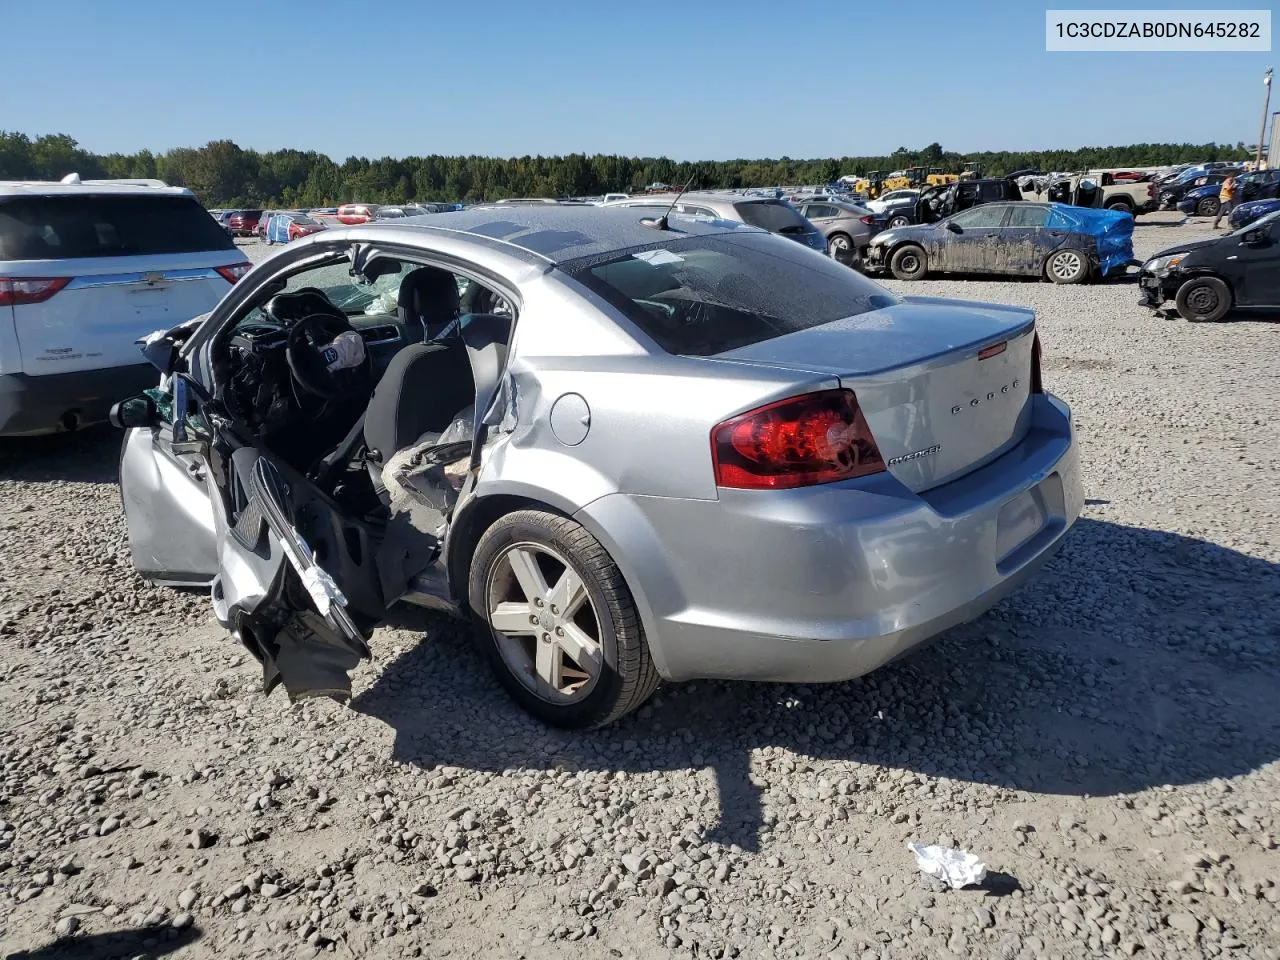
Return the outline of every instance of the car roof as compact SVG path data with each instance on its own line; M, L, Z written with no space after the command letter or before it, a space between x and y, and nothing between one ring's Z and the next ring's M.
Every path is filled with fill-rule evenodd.
M195 196L188 188L170 186L159 180L85 180L68 183L51 181L0 181L0 196L118 195L165 196Z
M389 239L395 234L406 237L417 232L462 234L513 246L534 257L556 264L686 237L741 232L768 233L758 228L737 223L672 213L667 232L645 225L640 221L650 213L647 209L642 212L632 207L607 207L549 204L489 206L365 225L351 231L367 237L369 230L385 231Z

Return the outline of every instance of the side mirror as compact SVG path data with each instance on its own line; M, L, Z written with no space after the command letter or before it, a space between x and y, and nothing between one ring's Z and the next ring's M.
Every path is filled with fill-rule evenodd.
M957 233L957 234L962 232L962 228L958 225L952 221L948 221L945 225L947 230L953 233Z
M156 404L149 395L144 393L128 398L113 405L109 412L109 420L112 425L120 429L143 428L153 428L161 425L162 420Z

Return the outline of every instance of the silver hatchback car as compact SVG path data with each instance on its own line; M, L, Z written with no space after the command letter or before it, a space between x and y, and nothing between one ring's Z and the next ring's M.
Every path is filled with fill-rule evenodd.
M607 206L666 208L674 206L675 211L689 215L709 217L756 226L798 242L814 250L827 251L826 235L783 199L724 192L709 191L639 196L605 204Z
M816 682L858 677L993 605L1051 556L1082 507L1070 411L1042 388L1034 315L1021 308L894 295L822 254L756 228L677 214L656 223L645 210L515 205L328 230L293 243L252 270L209 315L147 339L143 352L162 373L161 386L117 405L112 418L126 433L120 476L133 564L143 576L164 584L209 587L216 616L262 663L266 690L282 683L291 697L350 694L349 672L394 604L407 602L469 616L501 682L524 707L551 724L580 728L604 724L641 705L660 682L704 677Z

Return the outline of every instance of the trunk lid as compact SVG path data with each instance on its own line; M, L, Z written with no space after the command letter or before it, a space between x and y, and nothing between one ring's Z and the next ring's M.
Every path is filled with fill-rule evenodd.
M243 254L234 249L146 257L94 258L6 263L3 274L14 279L57 276L70 279L66 286L42 302L15 305L11 307L22 371L29 375L55 374L143 363L136 340L158 329L166 329L211 310L232 287L214 268L244 262Z
M938 298L908 297L898 304L719 354L715 360L758 364L837 376L842 386L853 389L889 471L910 490L920 492L948 482L989 462L1019 443L1028 431L1034 315L1029 309Z

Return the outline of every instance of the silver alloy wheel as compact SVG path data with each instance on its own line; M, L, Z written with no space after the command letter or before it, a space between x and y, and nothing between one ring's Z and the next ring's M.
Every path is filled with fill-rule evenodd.
M1084 261L1081 255L1073 251L1064 251L1054 255L1050 263L1050 270L1055 277L1062 280L1071 280L1080 275L1084 268Z
M887 226L890 228L900 228L910 224L910 220L904 216L895 216L889 220Z
M487 618L500 653L509 670L536 696L556 704L575 702L587 696L599 678L603 662L600 620L583 580L565 558L548 546L522 541L507 548L491 565L486 589Z
M831 251L847 251L851 246L849 238L842 234L837 234L828 239L828 246Z

